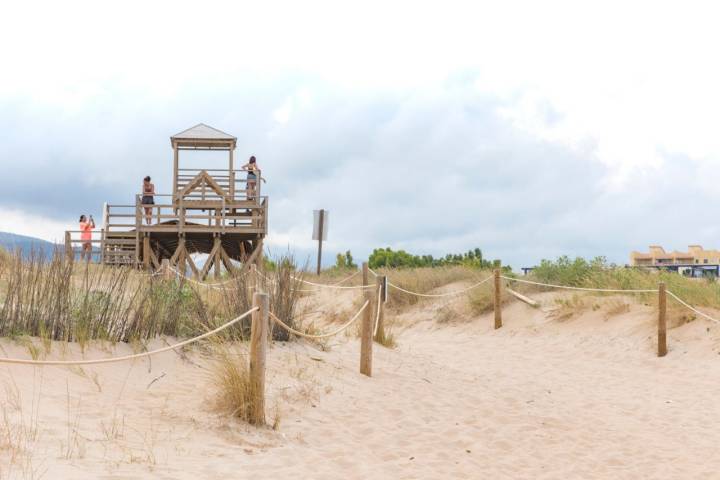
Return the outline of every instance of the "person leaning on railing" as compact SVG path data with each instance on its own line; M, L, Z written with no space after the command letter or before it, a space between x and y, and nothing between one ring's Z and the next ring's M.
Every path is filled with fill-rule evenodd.
M79 224L81 235L81 242L82 248L80 257L81 261L84 260L90 261L92 254L92 229L95 228L95 224L92 215L89 216L89 221L85 215L80 215Z
M255 156L251 156L247 164L243 165L240 169L247 171L247 177L246 181L247 187L247 198L251 200L255 198L255 194L257 183L258 175L262 181L266 181L261 177L261 171L256 161Z
M141 203L143 204L144 208L146 222L147 226L151 224L152 214L152 206L154 203L155 188L153 183L151 183L151 176L147 176L143 179L142 196Z

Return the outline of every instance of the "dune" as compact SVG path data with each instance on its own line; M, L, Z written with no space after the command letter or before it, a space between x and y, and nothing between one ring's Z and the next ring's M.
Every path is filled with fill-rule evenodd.
M268 358L268 427L253 428L213 409L212 351L200 346L132 362L77 368L60 367L2 366L0 370L2 417L0 428L0 478L100 479L357 478L427 479L448 478L554 479L567 478L717 478L720 407L716 378L720 371L720 326L699 319L669 330L669 356L655 357L655 309L628 296L586 297L588 307L561 313L558 301L568 294L546 293L532 296L542 304L535 309L516 301L503 309L504 328L492 330L492 313L474 317L462 299L424 300L401 313L389 311L399 345L391 350L375 344L373 378L358 374L359 343L355 335L342 335L322 345L300 341L272 344ZM341 316L357 307L357 292L323 292L307 301L308 320ZM76 345L53 344L48 358L91 358L132 353L132 346L92 344L83 354ZM29 358L27 346L4 338L0 343L5 356ZM157 339L150 347L160 347L173 339ZM244 346L238 345L238 361L244 361Z

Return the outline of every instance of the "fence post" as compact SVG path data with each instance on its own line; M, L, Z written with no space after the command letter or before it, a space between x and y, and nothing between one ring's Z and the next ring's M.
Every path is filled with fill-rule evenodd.
M161 270L163 273L166 280L171 280L172 278L172 273L171 269L170 260L166 258L161 260Z
M360 364L360 373L370 377L372 374L372 352L373 336L372 313L372 292L368 289L363 290L365 300L370 302L363 312L363 319L361 327L361 341ZM362 266L363 278L363 286L369 286L369 271L367 262L363 262Z
M502 327L501 297L501 289L500 266L500 262L496 260L495 264L494 275L494 329L498 329Z
M659 309L658 316L658 357L662 357L667 354L666 315L667 305L666 286L664 282L660 282L658 286L658 305Z
M71 235L69 231L65 231L65 248L66 258L69 262L74 260L74 255L72 243Z
M375 341L380 343L384 342L385 338L384 325L384 303L385 293L384 289L385 283L385 276L376 276L376 285L375 296L377 300L378 291L380 292L379 299L376 308L378 309L377 312L378 317L375 337Z
M250 351L250 361L249 368L252 397L250 423L257 425L265 425L265 377L267 344L269 309L269 296L265 293L254 293L253 298L253 307L259 307L259 310L253 312L252 317Z
M143 261L143 267L145 271L150 271L151 262L150 253L150 238L147 233L143 237L142 257Z

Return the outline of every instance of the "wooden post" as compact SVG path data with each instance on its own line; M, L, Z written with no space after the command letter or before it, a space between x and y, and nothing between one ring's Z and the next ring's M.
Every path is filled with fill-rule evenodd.
M100 263L104 265L105 263L106 238L105 234L105 230L104 227L101 231L100 253Z
M65 233L65 250L67 261L73 261L74 259L74 254L72 244L71 234L68 230Z
M375 295L377 300L378 291L380 291L379 300L376 307L378 309L377 312L378 317L377 332L375 335L375 341L382 343L385 339L384 324L384 300L386 292L384 291L385 285L385 276L377 276L376 279L376 286Z
M667 299L666 290L666 286L664 282L660 282L658 286L658 305L659 309L658 316L658 357L662 357L667 354L666 321Z
M166 258L164 259L163 259L161 263L162 265L161 269L163 273L166 280L168 280L172 279L172 273L171 269L170 260Z
M361 344L360 367L360 373L368 376L372 376L372 355L373 333L372 310L372 298L373 294L370 289L364 289L364 296L365 300L370 302L363 313L363 319L361 327ZM369 285L369 271L367 262L363 262L362 266L363 276L363 286Z
M250 365L249 365L252 396L252 408L250 418L250 423L257 425L265 425L265 375L268 329L269 307L269 298L267 294L263 293L255 293L253 296L253 307L259 307L259 310L252 313L252 317L250 351Z
M185 279L186 275L187 265L186 259L187 253L185 246L185 239L184 234L180 237L178 246L179 252L177 263L176 267L183 279Z
M234 153L233 148L232 144L229 148L229 172L228 176L229 188L229 195L234 202L235 198L235 182L234 159Z
M501 288L500 267L499 262L496 262L496 267L494 270L494 329L498 329L502 327L501 297Z
M142 252L143 258L143 266L146 271L150 271L151 264L150 243L150 237L146 234L143 238L143 248Z
M321 275L321 266L322 248L324 220L324 216L325 212L324 209L320 209L319 212L318 238L318 248L317 271L317 275Z
M178 184L179 164L179 155L178 146L173 141L173 190L172 195L173 203L176 207L176 197L179 188Z
M221 247L221 241L220 236L216 234L214 241L214 247L213 249L215 253L213 257L206 260L208 261L212 261L214 268L214 277L216 280L220 278L221 272L221 257L219 251Z

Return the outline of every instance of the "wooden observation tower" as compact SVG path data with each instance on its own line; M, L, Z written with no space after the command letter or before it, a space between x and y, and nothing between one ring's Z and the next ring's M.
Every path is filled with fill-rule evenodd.
M150 270L158 270L166 259L172 267L183 273L191 272L199 280L205 279L213 268L216 278L220 273L222 264L228 271L243 270L253 263L261 261L263 242L267 229L268 197L260 195L262 179L259 171L254 188L248 188L247 171L235 169L234 154L237 138L203 124L199 124L171 137L173 153L173 190L171 194L154 194L155 205L142 205L142 194L137 194L133 205L105 205L104 218L99 241L101 262L110 265L129 265ZM182 153L189 150L227 152L227 169L206 169L182 168ZM192 257L195 252L209 254L204 266L198 268ZM145 207L151 207L151 222L146 224ZM79 242L71 240L70 244Z

